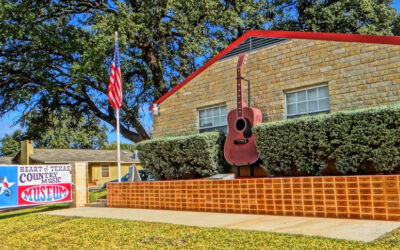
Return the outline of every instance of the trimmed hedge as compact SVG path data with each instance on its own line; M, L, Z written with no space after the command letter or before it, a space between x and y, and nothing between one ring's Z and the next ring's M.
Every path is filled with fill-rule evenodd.
M276 122L259 124L253 130L256 136L256 143L260 156L263 161L263 167L269 175L279 176L298 175L322 175L329 170L330 174L350 174L379 173L392 173L400 170L400 106L383 107L303 117ZM333 169L327 169L328 165Z
M207 177L224 171L227 163L225 162L223 154L223 148L225 137L224 133L212 132L199 134L184 136L158 138L141 142L137 144L138 155L144 168L152 174L157 180L170 179L185 179L192 178Z

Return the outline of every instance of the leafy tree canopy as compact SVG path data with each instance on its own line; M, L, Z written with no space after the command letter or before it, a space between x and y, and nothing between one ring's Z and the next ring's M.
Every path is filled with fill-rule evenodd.
M13 156L19 151L20 147L20 142L22 139L22 130L18 129L20 130L16 130L10 135L6 134L3 138L0 139L1 144L0 151L0 155L3 156Z
M131 151L133 152L136 148L135 144L131 145L133 144L124 143L120 143L120 149L122 150L126 150ZM111 150L117 150L117 144L116 142L112 142L110 143L105 145L100 149Z
M20 148L20 141L28 139L33 141L36 148L56 148L61 149L65 148L86 149L99 149L105 147L107 144L107 128L105 125L101 126L99 120L93 116L83 117L79 116L75 116L68 110L63 110L49 114L40 113L36 110L32 110L27 116L23 118L24 122L22 125L27 131L18 130L14 131L12 135L6 135L0 139L2 145L0 148L0 154L7 156L14 155Z
M306 0L292 1L296 14L297 18L287 20L281 22L276 25L277 28L295 30L319 32L347 33L360 34L393 35L393 26L397 13L395 9L389 6L394 2L390 0Z
M395 10L390 7L391 1L381 0L340 1L336 0L235 0L187 0L183 1L169 0L142 1L138 0L120 1L63 0L51 1L23 1L5 0L0 2L0 96L0 115L21 107L25 108L20 120L22 122L32 113L48 122L55 110L62 108L70 110L79 118L101 119L115 127L115 114L106 97L114 39L114 31L119 31L123 88L123 105L121 109L121 134L134 143L150 137L141 121L141 109L158 98L195 70L205 61L250 29L275 29L382 34L390 35L395 27Z
M62 110L57 112L53 112L49 114L35 110L32 110L24 119L24 125L27 129L23 137L33 140L36 147L45 148L67 148L84 149L101 148L107 144L107 128L105 125L101 126L99 120L93 116L74 116L71 110Z
M396 15L395 19L394 20L393 30L393 34L397 36L400 36L400 15Z

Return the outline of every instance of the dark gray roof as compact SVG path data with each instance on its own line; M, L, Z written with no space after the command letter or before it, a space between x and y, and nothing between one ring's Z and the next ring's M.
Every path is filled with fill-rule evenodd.
M86 162L117 162L117 154L116 150L105 150L83 149L34 149L34 153L30 157L31 160L42 163L68 163L81 161ZM121 150L121 163L139 163L138 159L134 152L129 151L125 150Z
M278 38L258 37L249 37L239 45L222 57L220 60L223 60L227 58L236 56L245 52L249 52L276 44L285 41L289 40L288 39Z

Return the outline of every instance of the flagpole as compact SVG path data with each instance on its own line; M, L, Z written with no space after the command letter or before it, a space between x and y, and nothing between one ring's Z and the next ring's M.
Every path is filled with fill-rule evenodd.
M119 129L120 131L119 118L119 109L116 110L116 114L117 132L117 152L118 170L118 182L121 182L121 172L120 155L120 134Z
M117 108L116 111L116 119L117 137L117 152L118 176L118 182L121 182L121 170L120 153L120 131L119 114L119 108ZM115 41L117 44L118 37L118 33L119 32L115 31Z

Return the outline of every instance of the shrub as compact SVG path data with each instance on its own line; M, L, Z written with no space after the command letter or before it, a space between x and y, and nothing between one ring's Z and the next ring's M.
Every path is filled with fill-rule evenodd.
M223 157L223 145L225 138L224 133L213 132L185 136L167 137L158 138L141 142L137 144L137 148L140 160L146 170L147 170L157 179L171 179L192 178L205 177L220 173L225 170L226 163Z
M361 174L371 171L371 166L375 172L384 173L392 173L400 169L400 106L383 107L303 117L278 122L258 124L253 130L256 135L256 143L260 156L263 161L263 168L271 175L322 175L328 166L329 161L333 165L338 174Z

